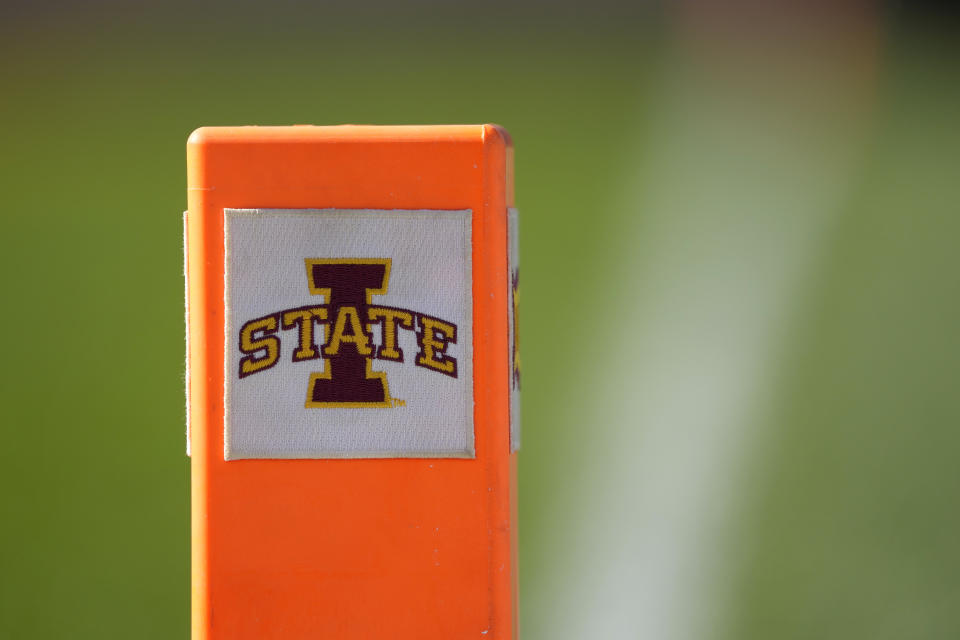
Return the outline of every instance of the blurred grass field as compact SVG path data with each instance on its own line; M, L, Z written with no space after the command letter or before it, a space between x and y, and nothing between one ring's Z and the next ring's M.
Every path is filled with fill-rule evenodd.
M524 272L524 440L521 458L521 618L524 638L800 638L950 638L960 636L960 555L954 543L960 522L960 404L957 399L960 311L960 134L957 33L870 10L827 38L845 45L826 56L817 39L780 42L758 29L711 40L685 11L498 5L488 12L428 3L349 10L246 3L198 11L189 5L105 4L6 7L0 15L0 187L3 209L6 366L0 379L4 414L0 462L0 638L184 638L189 620L189 463L184 453L181 213L185 206L185 140L197 125L498 122L514 136Z

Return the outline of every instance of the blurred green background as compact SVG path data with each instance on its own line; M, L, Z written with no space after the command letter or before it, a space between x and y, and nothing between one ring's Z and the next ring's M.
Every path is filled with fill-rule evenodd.
M184 451L181 213L185 206L185 140L198 125L498 122L514 135L524 271L524 441L521 456L521 622L523 638L767 639L772 638L960 638L960 464L960 402L957 398L960 312L960 93L956 14L935 4L688 2L630 5L613 2L456 4L423 2L345 6L294 3L4 3L0 11L0 137L6 368L0 373L0 638L186 638L189 618L189 466Z

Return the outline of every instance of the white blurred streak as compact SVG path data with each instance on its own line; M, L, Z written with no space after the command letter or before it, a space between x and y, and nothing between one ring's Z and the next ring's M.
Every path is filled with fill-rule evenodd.
M594 327L594 336L608 336L607 349L592 352L560 398L588 398L587 402L569 400L571 428L582 433L579 456L587 467L576 495L554 505L549 515L556 565L524 597L532 598L536 619L524 619L524 627L536 638L690 640L720 636L738 551L748 541L735 525L746 492L743 470L757 453L758 426L796 306L801 303L862 149L863 90L849 76L859 73L864 54L857 46L872 47L872 25L864 23L865 37L822 79L790 55L744 70L738 52L710 50L690 53L704 42L683 48L665 69L644 153L622 219L611 249L623 258L614 271L602 274L617 284L589 303L609 312L607 325ZM785 74L803 84L772 80Z

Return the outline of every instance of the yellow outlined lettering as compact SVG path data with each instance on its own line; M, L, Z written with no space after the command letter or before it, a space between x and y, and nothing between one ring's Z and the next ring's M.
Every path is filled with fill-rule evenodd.
M283 311L281 317L281 325L283 329L290 329L296 326L299 330L299 345L292 355L293 362L319 358L320 354L314 343L314 323L327 320L327 308L322 306L316 307L305 307Z
M413 314L405 310L381 307L369 307L368 314L370 321L376 323L379 319L381 326L381 344L377 351L376 357L380 359L403 362L403 352L398 343L397 334L398 325L413 331Z
M417 320L421 328L417 335L420 348L415 363L420 366L432 369L453 377L457 377L457 366L456 359L445 354L448 343L456 343L456 326L430 316L420 315Z
M343 343L351 343L355 345L358 354L368 356L373 352L369 345L369 340L360 321L357 309L351 306L343 306L338 308L337 317L329 338L323 350L325 356L337 356ZM350 326L350 333L345 332L348 321Z
M278 337L271 335L277 332L277 318L275 314L247 322L241 329L239 339L239 347L242 353L249 354L240 360L239 375L242 378L274 366L278 360L280 344ZM266 351L263 356L254 355L259 351ZM254 336L260 332L262 336Z

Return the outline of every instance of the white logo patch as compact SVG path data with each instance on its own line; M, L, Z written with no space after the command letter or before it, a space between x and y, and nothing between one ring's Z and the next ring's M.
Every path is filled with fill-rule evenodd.
M225 214L225 396L224 453L226 459L265 458L474 457L473 414L471 212L442 210L226 209Z
M519 260L519 215L517 209L511 207L508 211L508 290L508 332L510 353L509 388L510 418L510 452L519 451L521 443L521 367L519 340L520 277Z

